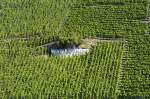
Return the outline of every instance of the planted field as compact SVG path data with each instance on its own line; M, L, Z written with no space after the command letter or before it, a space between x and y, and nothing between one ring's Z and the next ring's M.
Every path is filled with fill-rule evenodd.
M87 3L82 3L86 5L79 6L75 5L71 10L72 10L68 17L69 17L68 21L66 22L63 31L62 29L62 33L64 33L64 36L68 35L70 36L74 34L81 35L84 37L90 37L88 36L99 37L105 37L112 38L110 37L121 38L126 37L133 31L137 31L137 29L143 29L147 26L144 24L140 23L139 19L144 19L146 16L146 5L144 2L143 4L139 3L140 4L132 3L126 3L123 5L115 5L111 4L111 3L107 5L102 3L96 4L98 3L93 3L85 2Z
M26 53L29 51L23 49L18 52L23 52L25 53L21 53L16 56L17 53L12 54L10 59L9 57L10 53L14 53L5 51L5 55L4 56L2 52L1 54L1 59L3 59L3 63L2 61L1 64L6 64L1 67L3 76L2 95L3 98L26 97L46 97L75 97L81 97L85 98L92 97L115 97L116 94L115 91L117 84L119 73L119 69L121 65L120 62L121 57L122 53L122 43L120 42L111 42L105 43L101 42L96 45L96 46L92 48L90 53L86 55L82 56L77 56L73 58L67 58L51 57L47 59L43 59L43 57L38 57L29 55L32 53Z
M51 35L51 36L55 33L58 28L60 23L63 19L66 14L68 14L65 12L68 12L68 6L71 5L72 2L67 0L55 1L57 0L31 0L33 1L29 0L24 1L20 0L1 0L1 31L0 36L3 37L22 37L27 38L31 36L34 37L40 37L47 34L46 33L52 34Z
M121 64L121 60L123 49L122 43L120 42L109 42L105 43L101 42L103 43L98 43L92 50L91 54L90 55L88 64L86 68L85 77L85 82L82 84L84 85L83 90L82 90L84 94L83 95L83 99L86 98L90 97L95 99L100 98L113 98L117 96L117 91L116 93L118 79L119 77L119 72Z
M150 35L141 35L133 37L133 36L128 39L128 45L127 50L128 48L127 56L125 60L126 60L123 68L124 69L123 74L123 76L121 82L122 82L120 87L121 89L121 95L126 96L146 96L150 95L150 78L149 80L150 72L150 53Z
M117 99L115 98L124 99L138 99L136 98L144 99L142 98L149 99L150 93L150 78L149 80L150 72L150 25L147 20L148 20L149 16L148 0L24 0L1 0L0 9L1 7L0 16L1 23L0 26L0 72L0 98L5 99L27 98L52 99L63 98L68 99ZM59 41L58 45L54 45L59 51L61 48L72 49L80 48L89 50L89 52L83 55L78 55L67 57L56 56L51 54L52 50L50 47L42 47L46 45L52 44Z

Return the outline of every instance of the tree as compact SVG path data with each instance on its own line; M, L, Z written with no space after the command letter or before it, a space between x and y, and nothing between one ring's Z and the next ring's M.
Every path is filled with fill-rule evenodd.
M57 41L59 41L59 47L62 48L73 48L77 47L82 43L81 38L78 34L77 36L67 37L57 37Z

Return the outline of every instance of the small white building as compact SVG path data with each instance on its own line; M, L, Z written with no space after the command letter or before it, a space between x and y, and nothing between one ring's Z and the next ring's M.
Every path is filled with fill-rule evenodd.
M89 49L73 48L75 49L51 49L51 54L55 56L68 56L81 55L85 54L89 52Z

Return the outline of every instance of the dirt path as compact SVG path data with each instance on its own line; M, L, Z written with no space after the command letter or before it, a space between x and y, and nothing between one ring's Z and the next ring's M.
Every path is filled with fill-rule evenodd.
M97 42L116 42L124 40L121 38L115 38L117 39L111 38L85 38L87 39L82 39L84 45L85 43L88 47L96 45Z
M60 42L58 41L53 41L55 42L51 42L37 47L46 47L50 48L51 47L55 44L58 44Z
M120 38L120 39L104 38L85 38L87 39L82 39L82 43L81 46L85 46L85 48L90 48L92 46L96 45L98 41L99 42L116 42L124 40ZM53 41L55 42L51 42L37 47L45 47L50 48L54 45L59 43L59 41Z

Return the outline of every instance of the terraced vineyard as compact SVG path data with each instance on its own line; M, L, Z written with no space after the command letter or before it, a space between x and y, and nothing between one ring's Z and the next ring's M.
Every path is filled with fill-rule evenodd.
M1 0L0 9L0 21L1 19L0 28L0 99L15 99L19 98L32 99L73 99L144 99L150 99L150 25L148 21L146 22L142 20L148 20L149 16L149 9L148 0L31 0ZM89 52L83 55L78 55L70 57L63 57L51 55L47 52L48 49L40 46L54 42L61 37L64 39L69 38L80 37L83 41L89 40L88 42L92 45L80 44L85 47L88 46ZM75 39L75 42L79 42Z

